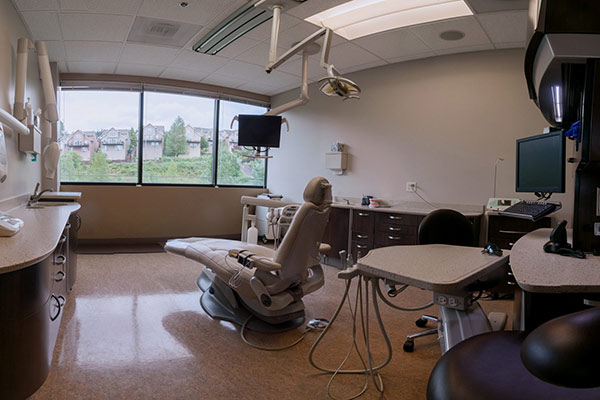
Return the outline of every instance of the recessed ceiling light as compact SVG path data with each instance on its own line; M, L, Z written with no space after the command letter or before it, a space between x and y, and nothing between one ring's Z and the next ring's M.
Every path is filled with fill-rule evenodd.
M449 30L441 33L440 33L439 37L444 40L449 41L456 41L460 40L465 37L465 33L461 31L455 30Z
M189 3L184 1L183 1L179 3L179 6L183 8L187 8L189 5Z
M471 15L474 14L464 0L353 0L309 17L305 20L321 27L326 27L331 29L337 34L349 40L376 33L393 29L435 21Z

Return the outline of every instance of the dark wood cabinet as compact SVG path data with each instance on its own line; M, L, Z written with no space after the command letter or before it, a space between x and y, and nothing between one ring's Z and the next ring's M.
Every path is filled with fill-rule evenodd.
M339 252L343 250L347 250L349 233L349 222L350 210L348 209L332 207L330 212L329 221L323 236L322 243L328 244L332 247L330 251L322 253L326 256L326 263L329 264L328 260L339 260Z
M516 241L523 236L532 231L542 228L549 228L551 225L551 219L547 217L534 222L529 220L510 217L497 215L490 215L488 221L488 242L492 242L501 247L499 248L510 250Z

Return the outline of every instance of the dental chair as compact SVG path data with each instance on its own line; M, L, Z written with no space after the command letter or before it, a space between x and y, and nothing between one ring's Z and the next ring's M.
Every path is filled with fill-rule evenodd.
M260 332L278 332L298 327L304 320L304 305L302 297L322 287L325 282L318 252L329 246L320 243L328 221L332 199L331 186L325 178L316 177L309 182L304 191L304 202L296 213L286 234L276 251L260 246L232 240L205 238L170 239L165 246L165 250L197 261L206 266L197 282L202 291L201 304L204 310L214 318L226 320L242 325L246 323L248 328Z

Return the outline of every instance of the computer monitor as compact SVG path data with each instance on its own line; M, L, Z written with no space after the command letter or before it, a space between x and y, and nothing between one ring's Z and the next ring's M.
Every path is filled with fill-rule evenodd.
M278 148L280 144L280 137L282 118L281 116L249 115L240 114L238 117L239 124L238 135L238 145L242 146L263 147L274 147Z
M555 131L550 133L519 139L516 142L516 191L521 192L544 193L565 193L565 139L562 131Z

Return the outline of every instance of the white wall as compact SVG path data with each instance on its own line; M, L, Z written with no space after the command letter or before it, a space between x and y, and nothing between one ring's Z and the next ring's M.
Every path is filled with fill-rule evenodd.
M18 37L29 37L28 33L19 16L10 1L1 1L0 6L0 108L12 113L12 105L14 101L14 82L16 63L16 46ZM0 202L32 192L35 184L41 180L41 161L39 156L36 162L31 161L31 157L18 151L18 136L9 129L5 129L9 172L7 180L0 184ZM29 55L28 72L26 87L26 97L31 97L32 104L34 109L43 108L43 102L41 84L39 77L39 68L35 54L32 50ZM45 134L48 134L50 128L49 124L44 124L42 128Z
M321 175L327 177L333 185L334 195L356 197L368 194L390 201L403 200L420 201L416 195L405 191L406 181L416 181L423 196L430 202L456 204L485 204L493 194L494 165L499 157L505 160L498 167L497 196L535 199L533 194L515 194L515 139L541 133L547 124L534 104L528 97L523 70L524 49L490 51L437 57L384 66L347 75L362 87L361 99L342 101L337 98L328 98L319 93L317 83L310 86L311 103L284 114L292 125L289 133L282 132L281 148L272 150L273 159L269 161L268 186L272 192L283 194L294 200L301 199L303 186L311 177ZM335 140L346 144L349 155L349 170L342 176L335 176L325 168L325 154ZM567 165L567 194L552 196L563 202L563 211L558 215L571 220L574 167ZM291 91L273 98L274 107L298 96L298 91ZM567 155L572 153L572 143L568 142Z

